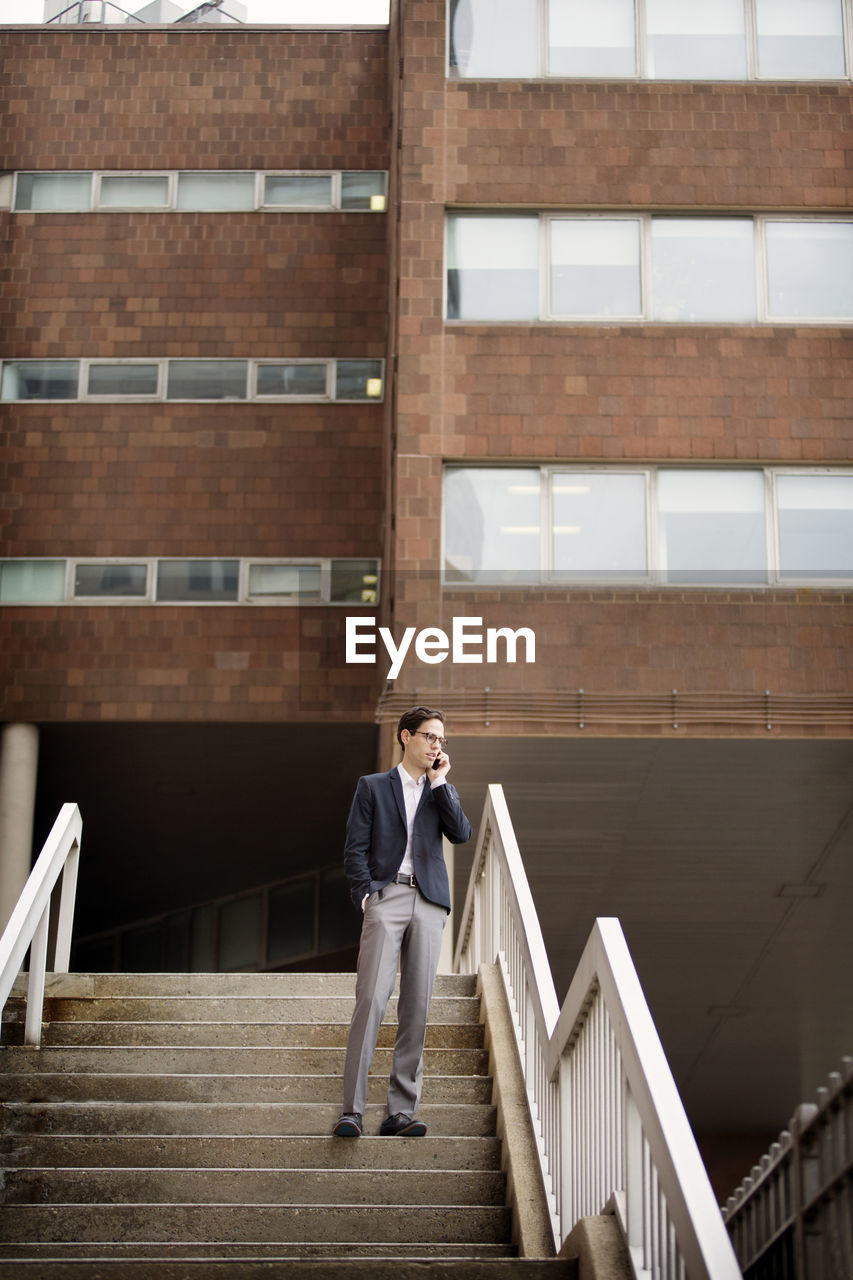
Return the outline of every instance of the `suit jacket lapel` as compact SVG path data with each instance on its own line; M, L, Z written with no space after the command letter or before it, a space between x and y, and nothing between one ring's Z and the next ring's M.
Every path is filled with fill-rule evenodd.
M396 765L388 774L392 793L394 797L401 820L405 829L407 825L406 813L402 783Z

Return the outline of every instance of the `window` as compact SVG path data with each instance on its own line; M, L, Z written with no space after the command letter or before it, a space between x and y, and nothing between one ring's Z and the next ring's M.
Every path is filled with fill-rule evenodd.
M539 315L539 225L536 216L483 216L451 215L448 220L447 265L447 316L452 319L533 319Z
M563 77L633 77L636 72L636 55L633 0L597 0L594 5L585 0L548 0L549 70L551 75Z
M796 318L811 319L824 316L848 319L853 316L853 222L783 222L769 221L766 226L769 287L769 313L772 318Z
M182 210L219 211L231 211L250 210L255 207L255 180L254 173L224 172L191 173L185 172L178 175L177 209Z
M780 577L785 580L853 578L853 475L837 475L779 474L776 479L779 517L778 522Z
M155 397L159 392L159 366L153 363L89 363L86 390L87 396L108 399Z
M21 561L9 560L0 563L0 601L4 604L39 604L61 602L65 595L65 580L66 564L64 560L39 560Z
M584 79L634 77L674 80L818 79L846 77L843 7L851 7L847 0L635 0L547 0L449 0L449 73L452 77L529 79L544 76Z
M0 604L83 603L87 605L168 603L173 604L326 605L375 606L379 600L380 562L374 558L256 559L163 558L159 560L123 559L118 557L107 560L81 559L0 560Z
M710 586L783 585L790 582L853 582L853 472L743 467L475 467L447 466L444 478L444 580L447 585L487 586L589 583Z
M247 399L248 361L236 360L214 361L204 360L169 360L168 365L167 398L193 400L228 399Z
M31 360L27 361L3 361L0 397L4 400L51 400L74 399L78 396L79 371L78 362L73 360Z
M91 597L114 597L137 598L146 596L148 588L148 567L146 563L133 564L127 563L113 564L79 563L75 566L74 583L74 598Z
M629 319L664 322L749 324L799 320L828 323L853 317L853 222L808 218L786 221L756 217L675 217L645 214L631 217L581 214L496 216L489 213L450 213L447 220L447 316L448 320L497 321Z
M99 187L95 197L96 203L102 208L116 208L125 209L144 208L159 209L168 207L170 200L170 182L167 174L135 174L133 175L103 175L100 180Z
M87 210L91 203L92 174L88 173L21 173L17 174L15 205L15 210L50 211L76 211Z
M258 400L362 402L384 399L384 360L324 360L308 361L184 359L140 360L82 360L22 360L2 362L0 373L0 399L8 401L97 399L103 401L137 400L232 401Z
M845 76L845 67L842 10L839 0L755 0L756 8L759 72L762 77L779 79L804 77L815 78L840 78Z
M67 212L157 210L219 212L254 210L340 210L356 212L384 212L387 206L387 172L370 170L338 171L164 171L130 172L100 170L83 172L17 172L11 185L14 211ZM4 205L10 202L4 188Z
M179 601L195 603L236 601L238 597L239 562L235 560L175 560L159 560L157 567L157 599L163 601Z

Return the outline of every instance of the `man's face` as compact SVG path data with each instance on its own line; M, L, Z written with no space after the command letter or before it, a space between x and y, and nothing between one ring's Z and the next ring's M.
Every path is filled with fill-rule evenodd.
M434 759L441 752L437 741L430 745L427 735L433 734L436 738L444 738L444 724L439 718L422 721L416 732L402 731L401 736L404 746L404 763L418 772L424 772L430 768Z

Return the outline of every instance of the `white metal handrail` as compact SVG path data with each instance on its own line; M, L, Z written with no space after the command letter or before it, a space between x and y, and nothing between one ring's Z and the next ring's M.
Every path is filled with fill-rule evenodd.
M0 940L0 1016L29 949L30 953L25 1026L25 1044L36 1047L40 1046L45 982L47 967L52 895L61 876L61 884L54 944L53 972L68 972L79 857L82 835L82 821L78 806L67 802L62 807Z
M740 1280L740 1270L617 919L597 919L562 1008L558 1004L539 923L501 786L488 788L456 952L455 969L475 973L481 963L499 963L513 1017L557 1251L580 1217L615 1210L625 1236L635 1276L653 1280Z

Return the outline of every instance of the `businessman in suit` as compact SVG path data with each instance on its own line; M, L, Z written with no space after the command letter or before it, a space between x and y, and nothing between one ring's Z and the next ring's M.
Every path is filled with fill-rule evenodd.
M454 788L447 780L449 768L442 712L416 706L401 717L396 735L403 751L402 763L387 772L360 777L348 819L344 858L353 901L364 912L356 981L356 1002L349 1030L344 1071L344 1106L333 1133L341 1137L361 1136L369 1073L381 1024L400 964L398 1027L391 1066L386 1117L379 1130L382 1135L424 1136L427 1126L415 1118L421 1092L426 1022L450 900L442 837L455 844L467 842L473 832Z

